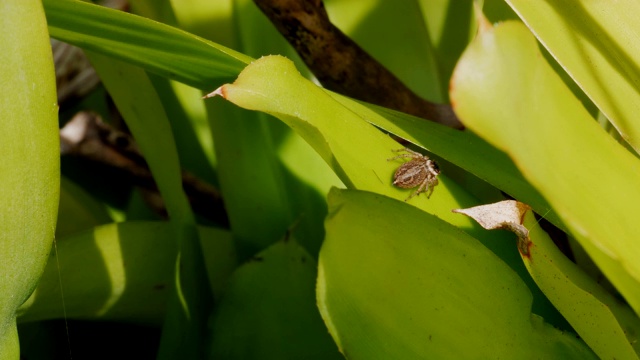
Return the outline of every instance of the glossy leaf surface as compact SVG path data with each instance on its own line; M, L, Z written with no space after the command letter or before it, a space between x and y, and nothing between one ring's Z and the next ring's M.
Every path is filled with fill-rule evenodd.
M171 224L164 222L127 222L108 224L58 240L57 252L52 253L39 286L31 297L20 309L20 321L36 321L66 317L73 319L94 319L138 322L152 324L161 324L163 319L172 280L177 248ZM219 298L228 277L236 266L235 251L229 232L211 228L200 227L199 233L204 251L210 285ZM64 305L61 299L64 294Z
M572 335L558 331L530 313L531 295L524 283L509 267L472 237L431 215L381 195L358 191L334 191L329 195L330 213L326 223L327 236L320 255L317 295L320 311L343 354L350 359L491 358L513 357L515 352L519 358L596 358L589 349Z
M627 0L611 2L591 1L573 1L569 2L555 0L547 1L509 0L507 1L542 43L611 122L636 151L640 151L640 123L637 119L640 103L640 44L637 35L640 30L635 15L640 12L640 3L633 0Z
M575 237L638 313L640 309L640 245L635 239L640 230L639 224L634 218L640 198L640 164L637 159L601 129L544 60L539 51L534 38L522 24L515 22L505 22L494 28L485 28L465 53L457 67L452 82L452 96L457 114L467 126L491 143L507 152L525 176L545 197Z
M46 263L54 236L59 196L60 177L59 144L55 75L46 22L41 2L37 0L10 0L0 2L0 55L0 143L0 333L0 359L18 359L20 354L15 320L16 310L29 296L35 287Z
M317 273L316 263L312 256L291 237L277 242L253 257L235 271L210 323L212 337L210 359L338 359L342 358L326 329L315 304L315 280Z

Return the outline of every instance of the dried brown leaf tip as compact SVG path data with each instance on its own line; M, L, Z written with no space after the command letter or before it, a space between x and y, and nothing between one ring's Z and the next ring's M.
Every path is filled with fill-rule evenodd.
M469 216L479 223L482 227L489 230L498 229L505 229L514 232L518 237L518 246L519 250L523 256L529 256L529 250L531 243L528 230L523 224L524 217L527 211L531 209L528 205L514 200L506 200L501 202L464 209L457 209L451 210L455 213L460 213Z
M418 187L418 189L409 196L405 201L407 201L413 197L423 192L428 193L427 197L429 198L433 192L434 188L438 183L437 176L441 173L435 161L424 155L407 148L396 150L393 152L406 152L387 160L390 161L400 159L411 159L403 164L395 171L393 185L398 187L408 189Z

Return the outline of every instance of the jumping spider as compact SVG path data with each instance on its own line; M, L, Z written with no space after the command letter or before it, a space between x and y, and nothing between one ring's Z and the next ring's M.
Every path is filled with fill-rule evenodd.
M407 201L413 197L423 192L428 192L427 198L430 198L435 186L439 184L437 177L440 173L437 163L424 155L407 148L392 151L396 152L406 152L406 154L402 154L389 159L387 161L403 158L409 158L410 160L402 164L395 172L393 184L398 187L408 189L418 186L418 189L409 196L405 201Z

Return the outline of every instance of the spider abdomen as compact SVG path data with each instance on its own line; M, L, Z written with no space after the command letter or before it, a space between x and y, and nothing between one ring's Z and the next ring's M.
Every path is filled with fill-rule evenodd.
M389 159L388 161L404 158L409 158L410 160L404 163L398 168L394 174L394 178L393 185L405 189L418 187L418 189L409 196L405 201L409 201L412 197L424 192L427 193L427 199L432 193L434 188L439 183L437 176L441 173L438 165L427 156L406 148L393 151L397 152L406 152L406 154L402 154Z
M402 188L413 188L418 186L422 184L430 173L424 169L424 161L419 159L414 159L402 164L395 172L394 177L393 185Z

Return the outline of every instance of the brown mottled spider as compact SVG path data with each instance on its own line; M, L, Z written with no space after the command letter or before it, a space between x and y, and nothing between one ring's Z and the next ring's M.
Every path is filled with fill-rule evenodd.
M435 186L439 184L437 177L440 173L437 163L421 153L416 152L407 148L397 150L392 150L395 152L407 152L406 154L402 154L389 159L387 161L403 158L409 158L410 160L402 164L395 172L393 184L398 187L408 189L418 186L418 189L409 196L405 201L407 201L413 197L423 192L428 192L427 198L430 198Z

